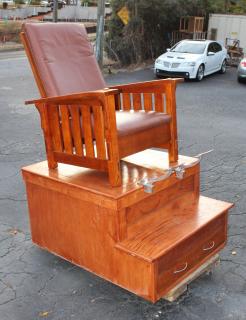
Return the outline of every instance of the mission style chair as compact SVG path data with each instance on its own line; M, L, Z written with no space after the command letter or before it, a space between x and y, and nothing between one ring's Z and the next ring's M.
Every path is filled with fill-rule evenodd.
M120 159L127 156L152 147L168 148L169 162L176 162L178 158L176 115L176 101L175 96L176 84L181 79L172 79L151 81L107 87L98 66L84 26L71 23L26 23L21 34L21 38L31 65L33 73L41 95L41 99L26 102L26 104L35 104L41 116L41 123L44 134L48 164L49 168L56 168L58 162L96 169L108 172L110 184L115 187L121 185Z

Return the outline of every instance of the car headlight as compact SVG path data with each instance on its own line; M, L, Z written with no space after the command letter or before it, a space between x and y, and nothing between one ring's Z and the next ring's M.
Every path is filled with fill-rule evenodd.
M196 64L196 62L186 62L186 65L189 66L194 67Z
M161 59L156 59L155 63L159 64L163 62L162 61Z

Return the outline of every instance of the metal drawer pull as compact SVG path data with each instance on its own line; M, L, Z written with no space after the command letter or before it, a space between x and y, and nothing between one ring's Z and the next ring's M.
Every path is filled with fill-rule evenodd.
M188 263L186 262L185 266L183 266L185 267L179 270L174 271L173 273L176 274L182 272L186 270L188 266Z
M215 245L215 242L213 241L210 247L204 248L203 247L203 251L208 251L212 249Z
M147 177L142 179L137 182L138 184L143 186L144 188L144 192L149 193L153 193L154 183L160 181L164 181L174 173L175 173L177 179L183 179L185 172L186 169L194 166L198 164L201 160L202 156L213 151L214 150L209 150L209 151L202 153L199 154L193 157L198 159L194 162L190 164L186 164L182 163L179 165L171 167L170 168L166 170L165 174L158 177L153 177L149 178Z

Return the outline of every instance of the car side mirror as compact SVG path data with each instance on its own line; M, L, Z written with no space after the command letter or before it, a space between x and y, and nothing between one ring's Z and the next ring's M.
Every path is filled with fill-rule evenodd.
M210 56L214 56L216 54L213 52L209 51L207 55Z
M168 48L166 50L167 52L171 52L169 51L172 49Z

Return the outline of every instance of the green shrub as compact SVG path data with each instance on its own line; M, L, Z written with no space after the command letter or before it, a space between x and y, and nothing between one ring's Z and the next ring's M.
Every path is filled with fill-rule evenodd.
M106 50L111 59L117 57L124 66L131 63L138 63L150 58L154 58L161 54L166 48L170 46L171 32L179 29L179 20L181 16L205 16L205 29L206 31L209 13L223 13L228 12L245 13L246 9L246 0L164 0L111 0L112 10L112 15L108 25L108 34L106 38ZM117 14L124 5L128 8L130 16L129 23L125 26Z
M169 43L170 38L169 35L172 30L177 29L179 20L177 11L175 13L174 2L176 1L160 0L144 0L136 1L130 0L126 1L120 0L112 0L112 7L113 13L108 25L109 32L106 41L113 50L107 49L108 54L113 58L112 51L114 51L118 56L122 64L125 65L132 63L138 63L150 58L153 58L160 54ZM120 18L118 17L117 12L126 5L130 14L130 19L128 24L124 25Z
M19 35L21 31L22 26L22 22L14 21L3 21L5 22L0 22L0 35L3 36L7 36L5 37L9 40L6 41L11 41L20 43L20 40Z
M15 1L15 5L20 5L25 4L25 1L23 0L15 0L14 3Z
M39 7L41 0L31 0L30 4L33 5L38 5Z

